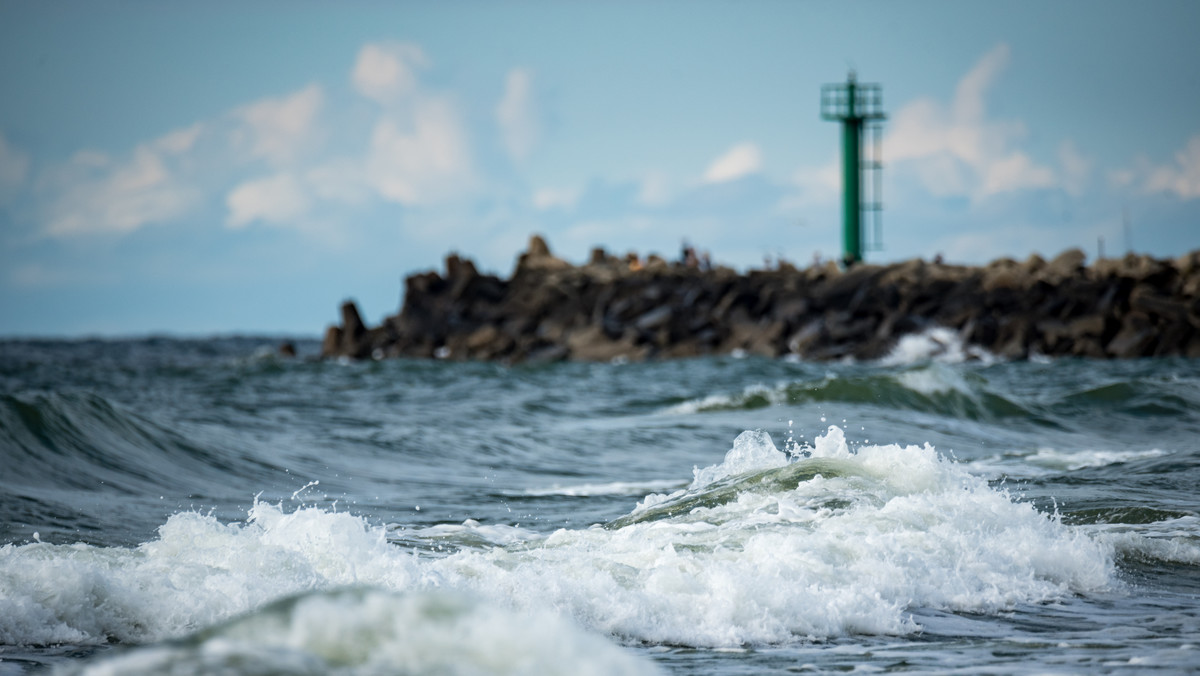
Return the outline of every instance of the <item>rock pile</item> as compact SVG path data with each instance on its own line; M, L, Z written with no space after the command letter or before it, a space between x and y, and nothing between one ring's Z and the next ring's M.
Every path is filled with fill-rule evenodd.
M1133 255L1086 264L1084 253L1071 249L1048 261L1036 255L1022 262L1003 258L981 268L912 261L883 266L863 264L842 271L834 263L802 269L787 265L740 274L726 267L707 270L652 258L643 265L634 256L617 258L597 248L586 265L575 266L554 256L542 238L534 236L509 280L479 273L471 261L450 254L444 275L431 271L406 278L403 310L372 329L365 326L353 302L343 304L341 325L328 327L321 354L359 358L416 357L507 362L668 358L743 352L768 356L794 354L808 360L873 359L886 355L901 336L937 326L953 328L967 342L1006 358L1021 359L1033 355L1120 358L1179 355L1200 358L1200 250L1171 261Z

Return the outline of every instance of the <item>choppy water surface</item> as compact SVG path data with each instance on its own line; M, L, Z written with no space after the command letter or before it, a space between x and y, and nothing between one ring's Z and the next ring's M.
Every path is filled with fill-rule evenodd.
M929 359L919 343L878 364L828 364L725 358L641 364L561 364L532 367L401 361L346 363L314 361L315 343L302 343L300 360L277 359L270 339L0 342L0 672L350 674L888 672L1035 673L1192 672L1200 668L1200 364L1185 360L1020 362L962 361L962 349Z

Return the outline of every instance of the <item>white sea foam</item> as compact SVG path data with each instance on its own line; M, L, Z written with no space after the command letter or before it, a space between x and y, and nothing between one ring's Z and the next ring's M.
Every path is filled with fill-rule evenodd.
M808 452L842 469L836 476L814 478L784 492L746 492L726 504L695 507L687 517L651 520L617 529L559 530L537 550L460 553L435 564L447 578L464 583L486 579L486 592L527 604L533 597L566 608L587 624L613 634L643 641L718 647L784 642L799 636L825 637L859 633L905 633L918 629L905 610L916 607L994 613L1021 603L1044 601L1110 586L1113 568L1110 549L989 487L926 447L869 446L852 453L839 429L831 428ZM782 454L759 435L762 448L732 454L740 470L759 471L777 465ZM729 473L700 471L697 482ZM753 455L763 462L742 462Z
M1071 471L1086 468L1107 466L1136 460L1164 456L1166 452L1159 449L1137 450L1089 450L1066 452L1048 448L1040 448L1035 454L1025 457L1023 461L1046 469Z
M1133 526L1128 524L1094 524L1086 527L1096 540L1107 543L1122 555L1138 559L1151 560L1177 564L1200 565L1200 519L1195 516L1186 516L1158 522Z
M660 674L654 664L639 658L549 612L518 614L464 595L438 591L399 594L365 588L306 595L280 602L185 641L143 647L70 667L64 673L86 676L194 675L227 673L246 674L438 674L472 676L484 674L537 676L563 674L590 676Z
M969 469L974 473L990 477L1006 476L1028 478L1053 475L1076 470L1101 467L1164 456L1167 452L1161 449L1117 450L1094 449L1074 451L1065 451L1049 448L1040 448L1033 452L1012 450L1001 455L974 460L969 463Z
M729 490L723 499L698 502L684 513L651 518L619 528L561 529L543 538L522 539L511 546L465 546L448 555L431 556L388 541L388 530L353 516L309 507L289 513L274 505L256 503L246 524L223 524L211 516L189 513L173 515L154 540L133 549L35 544L0 547L0 643L24 645L57 643L146 642L185 635L286 596L359 585L404 595L446 590L522 614L563 613L591 630L630 641L726 648L866 633L902 634L919 630L909 611L923 609L988 613L1113 586L1113 547L1011 499L926 446L848 446L841 430L832 426L795 460L778 450L765 433L742 434L721 465L696 470L690 492ZM819 465L820 472L789 484L740 484L748 476L773 476L793 469ZM401 603L386 595L370 603Z
M213 517L190 512L173 515L159 530L159 537L134 549L36 543L0 546L0 644L30 645L103 643L107 641L142 642L183 635L289 594L348 585L385 583L395 589L410 586L423 575L411 555L403 555L387 542L385 531L349 514L304 508L286 514L278 506L256 503L246 524L222 524Z
M754 398L763 398L771 405L786 403L787 399L786 384L780 384L772 388L760 383L746 386L740 394L713 394L700 399L685 401L666 408L662 413L667 414L692 414L707 411L724 409L741 405L745 402Z
M995 362L997 358L985 349L965 343L955 330L945 327L932 327L921 332L902 336L887 356L880 360L880 364L894 366L929 361L948 363L961 363L967 361Z
M693 490L707 486L718 480L733 475L781 467L787 464L788 458L786 454L776 448L767 432L760 430L743 432L734 441L733 448L729 450L720 464L701 469L694 468L694 479L690 487Z
M835 386L839 375L828 373L822 380L779 382L771 386L761 383L752 384L735 393L717 393L679 403L661 410L662 415L690 415L709 411L767 405L772 406L787 405L807 396L854 396L844 392L839 394ZM949 365L954 361L939 359L931 361L914 359L916 365L882 376L904 388L928 398L949 394L961 395L979 407L985 407L982 387L971 382L973 376ZM905 360L895 362L895 365L910 364ZM850 377L851 381L862 380Z
M636 482L613 482L597 484L592 483L566 486L554 486L543 488L532 488L522 491L520 495L535 497L553 496L576 497L615 496L640 496L650 492L680 487L682 483L677 480L652 480Z
M935 362L923 367L904 371L893 376L894 380L908 389L927 396L956 392L972 398L977 398L976 392L967 381L962 372L947 366L940 362Z
M410 528L397 527L391 530L389 539L394 542L407 545L421 546L445 552L446 548L474 547L511 546L521 542L538 539L542 536L538 532L517 526L512 526L505 524L483 524L473 519L468 519L460 524L438 524L433 526Z

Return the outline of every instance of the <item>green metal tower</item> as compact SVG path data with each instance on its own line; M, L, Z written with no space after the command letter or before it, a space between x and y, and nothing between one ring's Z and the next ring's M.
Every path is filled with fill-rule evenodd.
M843 199L843 223L844 263L848 266L861 261L867 234L871 235L865 247L868 251L881 248L880 197L881 179L881 123L886 117L882 110L881 85L857 83L852 69L845 84L827 84L822 87L821 104L821 115L824 120L842 121ZM862 215L864 211L874 214L872 233L863 232ZM866 183L870 188L869 199L863 200L863 171L871 171L874 179ZM870 135L866 157L862 156L864 132Z

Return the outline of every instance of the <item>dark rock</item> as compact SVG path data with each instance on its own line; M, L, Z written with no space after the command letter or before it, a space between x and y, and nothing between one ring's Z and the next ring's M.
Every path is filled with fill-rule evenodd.
M1176 356L1182 353L1194 332L1190 325L1182 321L1172 321L1158 327L1151 355L1157 357Z
M633 360L640 360L645 358L650 350L644 346L636 346L630 337L624 336L618 340L611 339L601 330L594 326L590 326L571 332L566 339L566 345L571 359L586 361L611 361L618 358L623 358Z
M1131 313L1126 316L1121 328L1107 345L1105 350L1109 356L1120 358L1132 358L1150 356L1155 346L1155 333L1154 326L1146 315L1139 313Z
M467 336L464 347L469 351L473 353L480 352L497 342L502 335L498 328L494 325L488 324L477 329Z
M788 338L786 344L789 351L794 354L807 357L822 340L825 326L824 318L816 318L806 324Z
M557 344L549 344L540 347L530 352L524 362L528 364L551 363L567 360L570 354L569 350L565 345Z
M1049 262L1044 264L1038 271L1039 278L1051 284L1060 284L1066 280L1080 275L1083 270L1083 266L1086 259L1084 252L1077 248L1064 251Z
M1193 354L1200 349L1200 252L1169 261L1140 256L1101 260L1086 268L1083 252L1071 249L1047 261L1034 254L1023 263L1004 258L980 268L911 260L887 266L859 265L843 271L832 263L803 269L787 266L739 274L727 268L704 269L667 263L658 257L620 259L595 248L586 266L574 266L554 257L544 239L534 235L510 279L480 273L472 262L453 253L446 257L444 277L431 271L407 277L402 311L369 330L351 301L342 306L341 325L328 328L321 348L323 357L375 358L401 356L504 361L606 360L683 357L739 350L762 355L797 354L807 359L873 359L885 355L901 336L935 326L954 328L962 339L1007 358L1024 358L1032 354L1114 357Z
M1189 309L1187 305L1181 301L1166 297L1157 293L1156 289L1148 284L1143 283L1135 287L1129 298L1131 309L1150 315L1156 315L1174 321L1183 321L1187 319Z
M1022 316L1006 317L998 326L997 344L994 350L999 356L1008 359L1025 359L1029 354L1031 321L1027 318Z
M1072 342L1071 331L1066 323L1056 318L1040 320L1036 324L1038 351L1045 354L1057 354L1070 353Z
M356 306L352 301L345 301L341 307L341 317L342 321L340 326L332 326L327 329L322 346L322 356L329 357L341 356L355 358L364 358L370 355L372 351L372 346L368 338L368 332L363 322Z
M342 340L342 330L337 326L329 326L323 339L321 353L323 357L339 356L340 347Z
M516 273L535 271L543 272L551 270L560 270L570 267L568 263L552 255L546 241L540 235L532 235L526 251L519 256Z
M1106 343L1116 331L1112 328L1116 322L1102 315L1089 315L1071 321L1066 328L1067 335L1074 341L1081 341L1085 339L1095 339L1101 343Z
M641 331L650 331L666 325L671 319L674 309L668 305L664 305L647 312L640 316L634 323L637 329Z

